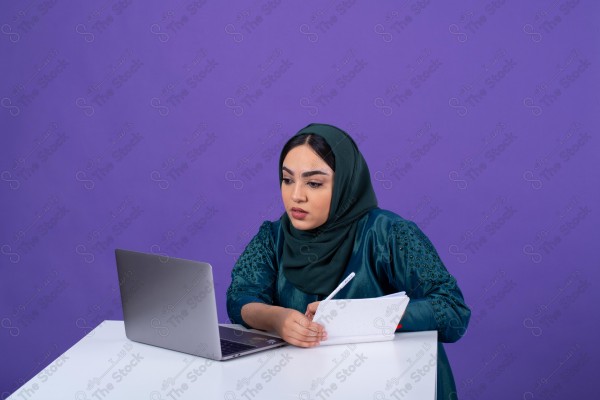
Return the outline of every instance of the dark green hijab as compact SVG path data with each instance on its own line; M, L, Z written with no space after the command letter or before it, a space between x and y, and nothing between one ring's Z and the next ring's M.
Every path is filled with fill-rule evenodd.
M294 227L285 211L280 219L284 237L283 253L281 261L286 278L298 288L306 293L324 295L328 295L337 285L345 269L352 252L358 220L370 210L377 207L377 200L373 189L367 164L352 138L345 132L331 125L321 124L310 124L295 135L310 134L321 136L329 144L335 157L334 180L332 197L328 219L322 226L309 230L299 230ZM282 184L282 165L284 156L282 152L279 161L279 179Z

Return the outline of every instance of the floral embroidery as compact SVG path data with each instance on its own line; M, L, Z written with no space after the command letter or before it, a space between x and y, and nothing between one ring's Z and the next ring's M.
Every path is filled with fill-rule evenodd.
M407 293L412 298L423 298L431 305L440 336L442 340L448 335L454 336L454 327L450 323L450 319L457 314L457 299L462 300L462 295L457 286L455 278L448 272L430 240L412 221L396 221L392 227L392 231L408 272Z

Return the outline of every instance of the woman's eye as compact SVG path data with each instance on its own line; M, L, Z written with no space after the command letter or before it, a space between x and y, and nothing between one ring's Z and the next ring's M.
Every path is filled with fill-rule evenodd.
M315 182L308 182L309 187L313 188L317 188L323 185L321 184L323 183Z
M287 185L289 185L291 183L291 179L289 178L282 178L283 183Z

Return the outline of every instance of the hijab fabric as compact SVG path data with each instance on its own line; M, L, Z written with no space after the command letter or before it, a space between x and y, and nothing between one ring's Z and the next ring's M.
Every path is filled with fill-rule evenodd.
M286 211L280 219L284 237L282 260L283 271L287 279L299 289L309 294L328 295L337 285L345 269L353 249L358 220L371 209L377 207L377 199L373 189L367 164L352 138L345 132L331 125L321 124L310 124L295 135L310 134L321 136L330 146L335 158L335 166L333 190L328 220L322 225L310 230L299 230L294 228ZM281 186L282 178L282 166L284 156L282 152L279 161L279 180Z

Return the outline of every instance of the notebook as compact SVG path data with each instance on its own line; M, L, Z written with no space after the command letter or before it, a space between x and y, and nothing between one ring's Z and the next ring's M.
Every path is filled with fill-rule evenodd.
M321 301L312 320L322 325L327 333L327 340L321 341L321 345L330 345L352 343L369 342L393 340L396 328L406 309L409 299L403 291L389 295L375 298L336 300Z
M217 311L213 280L212 266L207 263L188 260L167 256L116 249L115 253L126 335L130 340L216 360L225 360L281 346L287 344L282 339L271 335L228 327L218 324Z

